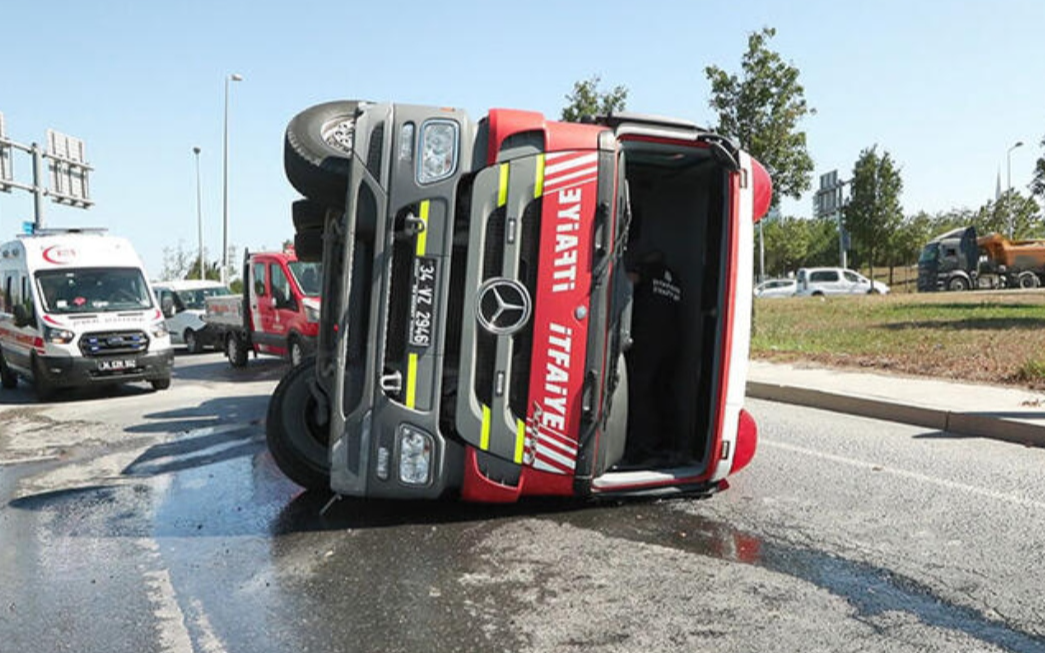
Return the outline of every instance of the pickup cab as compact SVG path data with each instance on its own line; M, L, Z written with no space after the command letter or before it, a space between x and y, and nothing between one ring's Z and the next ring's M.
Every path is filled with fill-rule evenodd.
M321 273L319 263L300 261L291 246L282 251L246 253L243 270L243 290L241 294L207 297L204 320L217 332L231 366L238 367L246 366L249 354L266 354L286 358L294 365L299 364L314 351L320 314L319 288Z

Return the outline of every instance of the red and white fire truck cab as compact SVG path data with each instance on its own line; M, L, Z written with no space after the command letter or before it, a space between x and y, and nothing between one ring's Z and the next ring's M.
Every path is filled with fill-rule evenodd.
M325 276L317 358L287 374L271 398L267 423L268 446L283 472L302 486L358 497L435 498L449 495L480 502L512 502L529 495L597 497L712 493L753 458L757 435L755 423L743 407L750 337L753 223L768 210L772 186L764 168L730 140L681 120L618 113L578 124L549 121L537 112L498 109L476 122L457 109L345 101L314 106L292 119L286 134L285 165L289 180L305 197L294 208L299 255L322 259Z

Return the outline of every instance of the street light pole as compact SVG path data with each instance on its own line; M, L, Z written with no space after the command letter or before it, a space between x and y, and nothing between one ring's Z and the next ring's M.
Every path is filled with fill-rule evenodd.
M228 195L228 136L229 114L229 90L230 82L242 81L243 77L237 73L226 76L224 86L224 117L223 140L223 230L221 282L227 286L228 280L229 258L228 254L229 240Z
M1007 179L1006 192L1011 191L1011 154L1014 149L1023 146L1023 141L1018 141L1008 149L1006 157L1007 163ZM1008 207L1009 219L1009 238L1011 241L1014 237L1014 218L1011 205Z
M200 170L200 158L201 148L197 146L193 146L193 151L195 155L196 171L197 219L198 225L198 252L199 280L205 280L205 262L202 213Z

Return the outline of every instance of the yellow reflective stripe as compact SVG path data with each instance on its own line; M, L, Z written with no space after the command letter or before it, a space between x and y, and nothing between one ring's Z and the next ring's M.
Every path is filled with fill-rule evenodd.
M410 353L408 359L407 383L406 390L406 406L411 409L415 409L416 395L417 375L418 355L415 353Z
M517 464L521 464L523 460L523 456L525 439L525 422L522 420L517 420L517 433L514 457L514 462Z
M480 448L485 451L489 449L489 445L491 425L491 412L489 407L483 404L482 428L481 433Z
M537 156L537 163L534 194L534 198L539 198L543 195L545 164L545 155L543 154Z
M429 215L429 210L430 200L425 200L420 203L419 211L420 217L424 225L424 229L416 235L416 256L425 256L426 250Z
M508 188L509 166L507 163L502 163L500 166L498 203L498 207L502 207L507 203Z

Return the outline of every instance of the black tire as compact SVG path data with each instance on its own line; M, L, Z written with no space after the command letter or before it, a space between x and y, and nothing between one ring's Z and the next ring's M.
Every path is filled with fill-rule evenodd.
M304 361L306 357L304 347L300 340L297 336L293 335L289 338L287 352L289 362L294 367L300 366Z
M201 340L197 333L192 329L187 329L183 335L183 338L186 346L189 353L196 354L203 352L203 345Z
M2 353L0 353L0 387L10 390L16 388L18 383L18 376L7 365Z
M310 230L296 233L294 239L295 253L298 260L304 262L318 262L322 261L323 247L323 233L319 230Z
M149 381L152 387L156 391L160 391L169 389L171 385L171 377L165 377L167 378L153 379Z
M48 380L44 373L41 365L39 359L34 356L32 360L33 382L34 391L38 401L43 402L51 400L54 396L57 390L56 386Z
M1018 286L1025 289L1036 288L1040 286L1040 279L1032 272L1026 271L1019 274L1018 279Z
M968 290L970 286L968 280L963 277L953 277L948 280L947 287L948 291L963 291Z
M313 394L313 390L316 367L315 358L310 358L286 374L277 386L269 402L266 419L266 439L269 451L280 470L292 481L309 490L330 490L329 429L317 419L318 402Z
M316 229L320 230L324 228L327 211L326 207L314 201L306 199L302 199L292 203L292 217L296 232L301 232Z
M226 356L231 366L235 368L241 368L247 366L248 354L245 344L239 336L234 333L227 334L225 342L225 350Z
M314 106L296 115L288 125L285 136L284 159L285 172L290 183L305 197L324 206L339 208L344 207L351 153L354 141L354 123L359 101L334 101Z

